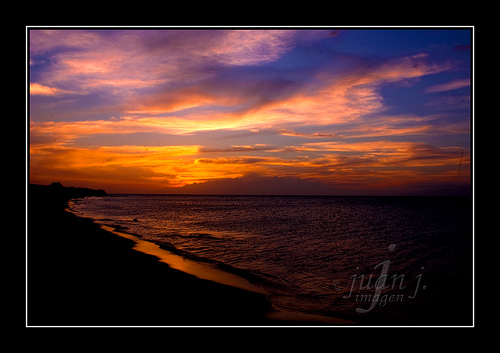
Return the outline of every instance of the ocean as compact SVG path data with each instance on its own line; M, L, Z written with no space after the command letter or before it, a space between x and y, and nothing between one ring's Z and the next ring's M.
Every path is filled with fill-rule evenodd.
M176 195L111 195L107 197L91 197L72 200L68 208L77 215L91 218L97 223L157 244L164 249L181 256L245 278L254 285L266 291L268 299L278 308L299 312L346 319L362 325L472 325L473 226L472 213L472 199L468 197L351 197L321 196L198 196Z

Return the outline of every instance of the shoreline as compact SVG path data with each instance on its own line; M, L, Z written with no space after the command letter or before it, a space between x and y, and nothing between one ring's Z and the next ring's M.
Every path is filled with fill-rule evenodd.
M28 211L27 262L27 326L140 326L157 327L242 326L246 327L291 326L316 326L354 324L345 320L279 309L272 304L261 289L247 282L241 282L244 289L195 276L174 268L160 260L156 254L148 254L138 249L136 239L128 239L101 227L90 219L80 217L65 209L68 199L63 202L56 198L47 198L47 192L40 193L31 189L29 195ZM239 276L229 274L228 282ZM148 242L163 251L155 244Z
M165 263L171 268L196 277L200 279L210 281L224 285L241 289L250 292L267 295L272 294L264 288L254 285L246 279L240 276L222 270L215 267L180 256L167 250L152 242L144 240L134 235L118 231L114 228L106 225L99 226L104 230L135 242L133 249L140 252L157 257L159 261ZM278 307L271 303L272 309L264 314L266 318L274 321L297 322L316 322L319 324L331 324L335 325L346 324L351 325L355 323L348 320L338 318L292 310Z
M209 280L218 283L252 292L263 294L269 294L266 290L252 284L247 280L242 277L221 270L213 266L192 260L173 253L152 242L144 240L134 235L118 231L111 226L101 225L100 227L104 230L130 240L134 241L133 249L140 252L157 257L160 262L166 263L169 267L194 276L200 279Z

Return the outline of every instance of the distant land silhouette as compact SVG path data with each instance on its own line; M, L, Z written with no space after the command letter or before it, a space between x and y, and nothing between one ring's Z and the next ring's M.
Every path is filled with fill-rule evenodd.
M332 184L328 185L320 181L289 177L269 177L255 173L251 173L238 178L227 178L211 180L199 183L195 183L175 188L166 188L163 193L170 194L216 195L298 195L323 196L327 195L342 196L424 196L470 196L470 185L466 184L438 183L417 183L395 187L388 187L381 189L374 189L354 183L350 185L346 184Z
M34 198L38 201L43 200L44 203L53 205L56 204L59 206L65 205L68 200L74 198L81 198L91 196L105 196L108 194L103 190L78 187L65 187L59 182L54 182L49 185L29 184L29 197Z

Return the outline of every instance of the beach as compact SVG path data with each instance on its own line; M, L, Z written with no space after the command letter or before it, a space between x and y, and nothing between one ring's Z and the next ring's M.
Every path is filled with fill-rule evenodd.
M327 324L347 322L331 318L324 323L324 318L276 310L262 293L258 293L202 279L172 268L154 256L133 249L135 242L104 229L90 219L78 217L65 210L67 195L57 195L31 188L29 193L28 222L28 326L249 326Z
M48 200L30 192L28 232L28 325L40 326L142 326L227 325L261 325L271 323L264 314L272 309L264 295L200 279L171 268L154 257L131 249L134 242L103 230L89 219L79 218L63 209L61 200Z

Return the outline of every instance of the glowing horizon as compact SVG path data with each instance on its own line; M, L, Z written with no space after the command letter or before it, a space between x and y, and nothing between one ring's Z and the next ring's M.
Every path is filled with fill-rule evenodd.
M470 86L471 82L470 29L414 30L114 30L54 30L30 29L30 182L44 184L59 181L64 185L101 188L110 193L179 193L226 184L243 190L245 181L279 177L284 184L293 179L316 184L318 194L466 194L470 186Z

